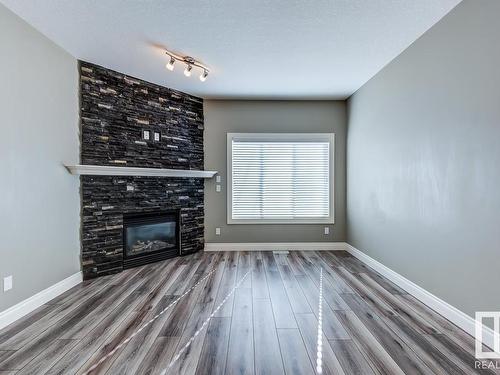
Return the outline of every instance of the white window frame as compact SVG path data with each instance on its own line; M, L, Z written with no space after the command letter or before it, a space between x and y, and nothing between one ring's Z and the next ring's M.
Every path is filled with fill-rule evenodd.
M227 224L334 224L335 220L334 189L335 182L334 163L335 133L227 133L227 215ZM233 139L244 139L250 141L267 141L271 142L282 141L292 141L321 142L329 141L329 151L329 217L325 218L278 219L232 219L232 198L233 194L232 187L232 145Z

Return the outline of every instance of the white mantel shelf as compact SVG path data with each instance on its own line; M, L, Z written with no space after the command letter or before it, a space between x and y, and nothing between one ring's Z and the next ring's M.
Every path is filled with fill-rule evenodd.
M94 175L117 176L147 176L170 177L197 178L212 178L218 171L192 170L168 169L151 168L131 167L97 166L98 165L64 165L69 172L74 175Z

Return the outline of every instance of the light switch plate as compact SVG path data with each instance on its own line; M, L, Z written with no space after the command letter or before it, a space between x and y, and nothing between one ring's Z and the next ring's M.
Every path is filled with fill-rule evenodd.
M219 229L218 227L215 229L215 233L216 235L220 235L221 233L220 227Z
M330 228L328 227L324 227L324 233L325 235L329 235L330 231Z
M216 192L221 192L221 185L216 185Z
M11 274L10 276L4 277L3 282L3 291L5 292L11 289L12 289L13 285L13 278Z

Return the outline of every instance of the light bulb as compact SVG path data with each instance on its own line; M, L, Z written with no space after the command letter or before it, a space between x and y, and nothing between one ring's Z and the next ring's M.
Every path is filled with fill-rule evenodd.
M208 71L206 70L204 70L202 74L201 74L199 78L201 80L199 81L205 82L208 76Z
M171 57L169 62L166 64L166 68L171 71L175 70L174 69L175 58Z
M191 75L192 66L189 64L188 63L184 71L184 75L187 77L190 77Z

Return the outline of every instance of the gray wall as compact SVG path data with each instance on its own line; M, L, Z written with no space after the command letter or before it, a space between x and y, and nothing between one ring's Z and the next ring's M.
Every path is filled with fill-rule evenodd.
M205 169L218 170L222 178L222 193L215 193L215 179L206 181L205 198L205 242L304 242L345 241L345 158L346 112L345 102L331 101L220 101L206 100L204 104L205 126ZM330 235L324 235L324 225L255 225L227 224L226 215L227 200L226 195L227 170L226 150L227 132L298 132L335 132L335 224L330 226ZM221 227L221 236L215 236L215 227Z
M352 245L468 314L473 315L474 310L498 310L500 303L500 228L500 50L497 45L500 38L500 2L496 0L467 0L460 4L349 99L348 104L347 184L348 240Z
M14 289L5 293L0 287L0 312L79 271L79 179L68 174L61 165L62 161L77 162L79 149L78 136L78 80L76 60L9 11L0 4L0 44L2 49L0 63L0 117L2 133L0 137L0 279L8 275L14 275Z

